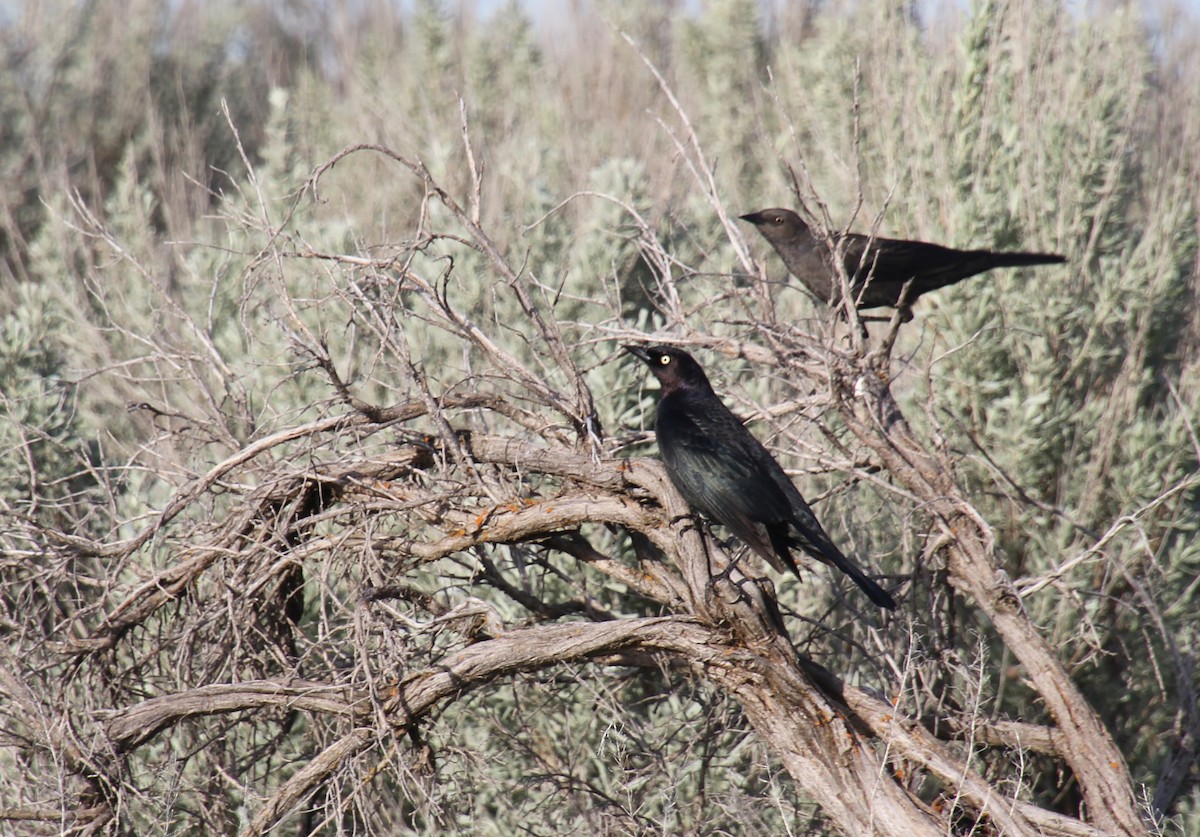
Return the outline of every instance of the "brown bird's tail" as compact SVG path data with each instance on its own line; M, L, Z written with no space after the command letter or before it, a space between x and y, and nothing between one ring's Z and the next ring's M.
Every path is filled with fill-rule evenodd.
M1057 254L1021 252L1002 252L986 250L956 251L924 244L927 249L924 265L918 274L913 276L910 300L930 291L951 285L992 269L1064 263L1067 259ZM875 298L869 285L863 296L862 307L872 307L882 304L894 304L890 297L898 291L885 283L886 290L882 299Z

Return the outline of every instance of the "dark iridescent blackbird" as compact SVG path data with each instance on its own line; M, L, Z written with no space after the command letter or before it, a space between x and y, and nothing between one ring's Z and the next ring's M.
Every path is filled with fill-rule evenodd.
M655 422L658 445L670 479L694 510L724 525L779 572L800 573L790 550L795 547L847 574L877 606L893 609L896 601L836 548L778 462L716 395L700 365L687 353L677 348L625 346L626 350L646 363L663 387Z
M794 212L788 209L770 208L739 217L754 224L782 258L789 272L798 279L816 296L830 305L839 304L841 296L840 276L833 266L833 248L840 246L844 268L858 308L897 307L905 283L912 279L905 306L910 306L920 295L995 268L1064 263L1066 258L1055 254L952 249L925 242L870 237L853 233L833 233L828 243L818 235Z

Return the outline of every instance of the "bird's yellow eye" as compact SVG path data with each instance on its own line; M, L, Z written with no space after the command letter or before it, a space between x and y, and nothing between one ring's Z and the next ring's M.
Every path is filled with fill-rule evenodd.
M671 361L671 357L668 355L662 355L659 362L663 365L668 365Z
M775 224L780 225L784 222L784 218L781 216L776 216L772 219Z

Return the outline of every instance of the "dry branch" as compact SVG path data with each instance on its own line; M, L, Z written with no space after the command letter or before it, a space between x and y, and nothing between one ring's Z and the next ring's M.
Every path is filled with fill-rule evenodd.
M1146 834L1132 790L1133 786L1125 761L1110 735L1022 607L1019 594L993 563L994 536L977 511L964 499L952 476L952 466L926 450L912 433L887 384L886 370L869 367L853 372L844 368L834 377L840 411L853 433L875 452L894 477L924 503L946 537L943 542L952 585L968 595L989 618L1006 645L1022 663L1031 682L1059 727L1058 748L1078 780L1092 821L1107 833L1134 835Z

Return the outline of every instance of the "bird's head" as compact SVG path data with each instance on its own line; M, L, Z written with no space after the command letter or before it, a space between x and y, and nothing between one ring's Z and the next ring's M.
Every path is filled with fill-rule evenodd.
M788 209L780 208L769 208L740 216L740 218L754 224L769 241L781 240L809 233L809 227L796 213Z
M695 388L711 390L711 386L701 366L686 352L678 348L663 346L642 347L638 346L624 346L626 351L643 361L650 369L662 386L664 393L682 389Z

